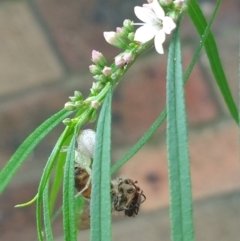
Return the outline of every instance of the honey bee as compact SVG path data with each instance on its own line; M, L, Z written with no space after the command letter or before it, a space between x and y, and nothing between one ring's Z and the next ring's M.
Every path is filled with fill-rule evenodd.
M74 169L75 187L77 191L77 196L79 195L83 196L86 200L90 201L91 195L91 187L92 189L91 180L92 179L91 172L92 174L91 166L91 162L92 162L90 158L84 157L85 156L78 152L80 151L75 150L75 165ZM86 202L82 211L81 212L76 214L77 224L79 230L83 230L91 228L90 227L90 211L89 202Z
M124 211L125 215L129 217L133 217L137 215L139 211L140 205L146 200L146 196L144 195L142 190L137 186L137 182L130 179L118 178L111 181L111 193L110 191L113 206L113 210L118 211ZM89 201L91 197L91 178L89 183L90 174L83 168L79 167L75 167L75 187L82 196ZM84 208L81 212L76 214L77 222L78 229L81 230L90 229L90 209L89 202L86 202Z
M84 198L89 200L91 197L91 183L89 182L90 176L88 172L84 169L80 167L76 166L75 167L75 187L78 192L79 193L77 195L81 194Z
M127 180L128 185L130 184L135 188L131 195L128 198L127 203L126 201L126 206L125 215L130 216L128 217L133 217L138 214L141 203L142 203L146 200L146 196L144 195L142 190L137 186L136 185L137 181L135 181L135 182L130 179Z
M141 203L142 203L146 200L146 196L144 195L142 190L136 185L138 181L134 181L130 179L119 178L117 179L112 181L111 184L111 196L113 204L113 209L117 211L124 211L125 215L130 217L134 217L138 214Z
M89 200L91 195L91 181L92 177L91 172L92 174L91 165L91 158L88 157L79 152L80 151L75 150L75 188L77 189L78 193L77 195L81 195L87 199Z
M125 205L127 201L127 199L126 195L123 194L123 190L121 189L119 189L119 184L122 183L123 179L122 178L118 178L111 181L111 190L110 192L113 205L114 210L118 211L122 211L125 210Z

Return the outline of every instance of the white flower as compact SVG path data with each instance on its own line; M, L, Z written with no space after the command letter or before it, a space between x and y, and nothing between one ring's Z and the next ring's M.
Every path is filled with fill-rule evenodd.
M136 6L134 9L136 16L145 23L135 24L133 25L144 25L139 28L136 31L135 35L134 40L139 42L144 43L154 38L154 41L156 50L159 54L163 54L164 52L163 47L162 45L165 40L165 34L170 34L172 30L176 27L176 25L172 19L171 17L165 16L165 13L161 6L159 5L158 0L153 0L153 2L149 4L144 4L143 7Z

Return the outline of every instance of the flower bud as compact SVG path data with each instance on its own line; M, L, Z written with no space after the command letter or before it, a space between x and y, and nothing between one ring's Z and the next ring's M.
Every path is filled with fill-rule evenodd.
M173 19L174 22L176 22L179 16L179 12L175 11L172 11L168 13L168 16Z
M117 68L111 76L111 79L113 82L116 81L119 76L122 75L124 70L122 69L124 68L118 68L118 70Z
M97 109L100 105L99 101L95 100L94 99L91 103L91 107L94 107L92 108Z
M67 118L63 120L62 123L67 126L71 125L72 121L70 118Z
M116 46L118 43L117 35L116 32L110 31L112 32L105 32L103 33L104 35L105 40L110 44Z
M127 39L128 37L128 40L132 41L130 42L134 41L134 38L135 34L136 33L132 32L130 34L129 32Z
M134 56L133 57L132 53L128 52L130 53L125 53L123 56L123 58L126 64L127 63L128 63L132 61Z
M125 62L122 56L116 56L115 59L115 65L119 68L125 65Z
M176 0L173 2L175 9L175 11L178 12L178 17L176 18L178 18L180 14L181 14L187 10L187 1L185 0Z
M160 0L160 2L159 2L161 6L168 6L168 5L172 4L173 0Z
M76 100L76 97L74 96L69 96L69 99L73 102L77 101Z
M128 19L126 19L125 21L124 19L123 26L125 30L126 28L126 31L130 32L134 32L134 30L133 21L132 21Z
M103 84L100 82L93 82L92 87L91 89L95 91L99 91L100 90L103 88Z
M98 74L102 74L101 73L102 68L97 65L90 65L89 67L90 73L94 74L94 75Z
M96 64L97 65L99 65L103 67L104 66L107 64L106 60L103 54L95 50L93 50L92 53L92 62Z
M174 0L174 2L173 2L175 7L180 8L181 8L183 4L185 1L186 0Z
M100 75L96 75L92 77L99 82L105 83L107 80L106 76L102 74Z
M74 93L74 97L75 95L76 100L83 100L83 98L81 92L75 90Z
M73 102L67 102L66 104L65 102L64 108L69 111L76 110L76 108L77 108Z
M82 101L77 101L75 102L75 106L78 108L83 106L83 101L81 100Z
M114 46L122 49L126 49L127 48L127 44L125 43L124 38L120 37L116 32L110 31L112 32L105 32L103 33L104 35L105 40L110 44Z
M124 39L126 41L127 40L128 32L125 28L117 27L116 29L117 37L120 38Z
M102 69L102 73L106 76L110 76L112 72L112 71L110 67L105 66L103 70Z

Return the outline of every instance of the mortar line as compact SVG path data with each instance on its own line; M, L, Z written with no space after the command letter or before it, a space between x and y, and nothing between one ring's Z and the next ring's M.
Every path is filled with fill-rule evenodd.
M44 17L42 15L37 5L36 1L28 1L27 3L36 21L39 25L39 26L42 30L44 35L45 35L46 39L50 46L50 47L54 54L57 60L64 71L64 72L68 72L70 71L70 67L63 55L62 55L57 43L56 39L52 33L50 28Z

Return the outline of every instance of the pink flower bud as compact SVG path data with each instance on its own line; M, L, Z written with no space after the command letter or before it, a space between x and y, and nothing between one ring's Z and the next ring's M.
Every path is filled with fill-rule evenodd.
M132 61L133 59L133 55L131 53L128 53L124 54L123 58L126 64L127 63L128 63Z
M100 105L101 104L97 101L95 100L91 102L91 106L95 109L97 109Z
M102 53L99 52L95 50L93 50L92 53L92 62L96 64L96 65L105 66L106 64L106 60Z
M121 67L125 65L125 61L122 56L119 56L115 57L115 65L120 68Z
M110 67L105 66L103 70L102 69L102 73L106 76L112 75L111 74L112 72Z
M93 62L98 62L99 60L102 56L103 55L99 52L95 50L93 50L92 53L92 58Z
M121 33L123 30L123 28L119 27L116 28L116 33Z

